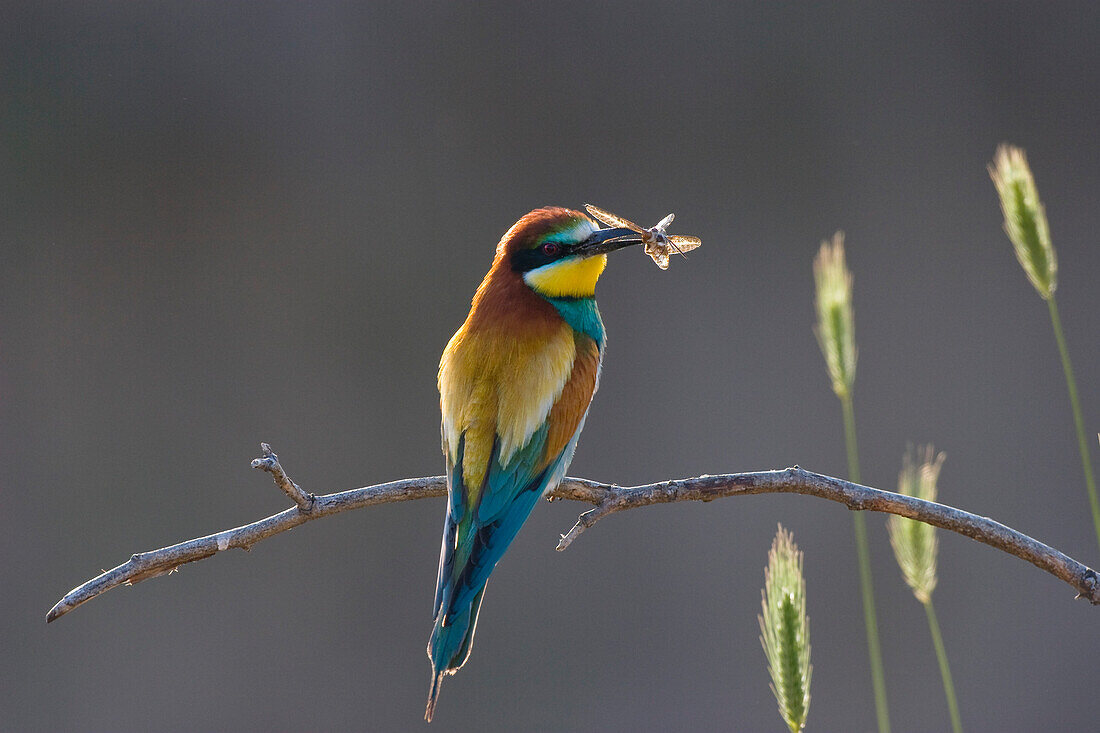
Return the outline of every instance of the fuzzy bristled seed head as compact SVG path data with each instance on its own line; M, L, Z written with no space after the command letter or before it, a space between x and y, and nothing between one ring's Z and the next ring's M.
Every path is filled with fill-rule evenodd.
M1017 258L1032 284L1043 298L1049 300L1053 295L1057 285L1057 260L1050 236L1046 214L1024 151L1008 144L1002 144L996 152L994 162L987 168L998 192L1004 217L1004 229L1013 245Z
M888 532L893 550L906 582L920 602L927 603L937 583L937 562L938 542L934 527L928 524L891 514L887 521ZM932 446L928 445L922 449L918 449L914 458L911 446L905 455L898 482L898 493L931 501L936 501L938 477L945 457L943 453L935 454Z
M806 614L805 585L803 574L803 555L798 549L791 534L780 526L768 556L768 564L765 570L765 587L762 593L762 615L758 616L761 632L761 642L767 659L769 672L772 680L771 688L777 700L780 713L792 733L796 733L804 728L808 714L811 674L808 618Z
M815 332L826 363L834 391L840 397L850 396L854 383L857 357L854 335L854 317L852 305L852 276L846 265L844 249L844 234L838 231L830 242L823 241L814 262L817 321Z

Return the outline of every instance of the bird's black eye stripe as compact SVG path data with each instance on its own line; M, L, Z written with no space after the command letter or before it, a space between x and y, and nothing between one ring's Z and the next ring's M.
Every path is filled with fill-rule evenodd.
M567 252L566 246L558 242L546 242L537 247L519 250L512 255L511 261L512 269L518 272L526 272L550 263L564 256Z

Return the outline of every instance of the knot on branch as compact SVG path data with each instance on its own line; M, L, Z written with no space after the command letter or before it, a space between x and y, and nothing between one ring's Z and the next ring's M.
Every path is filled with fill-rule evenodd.
M1080 591L1077 598L1083 598L1087 600L1093 605L1100 605L1100 577L1092 568L1086 568L1081 580Z

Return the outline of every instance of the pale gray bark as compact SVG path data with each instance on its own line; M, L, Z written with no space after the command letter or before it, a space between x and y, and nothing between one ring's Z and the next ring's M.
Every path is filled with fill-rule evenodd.
M897 514L955 532L1024 559L1076 588L1078 596L1100 605L1100 578L1095 571L1055 549L988 518L940 504L868 487L794 467L781 470L701 476L632 487L621 487L578 478L566 478L548 495L548 499L568 499L596 505L581 515L575 526L562 536L557 549L564 550L585 530L612 513L649 505L685 501L707 501L730 496L770 493L791 493L811 495L845 504L850 509ZM249 549L255 543L317 518L374 505L446 495L445 477L439 476L401 480L324 495L309 494L288 477L268 445L261 444L265 455L252 461L252 466L271 473L277 485L295 502L295 506L250 524L135 555L126 562L91 579L66 594L46 615L49 623L83 603L119 585L131 584L172 572L183 564L207 558L231 548Z

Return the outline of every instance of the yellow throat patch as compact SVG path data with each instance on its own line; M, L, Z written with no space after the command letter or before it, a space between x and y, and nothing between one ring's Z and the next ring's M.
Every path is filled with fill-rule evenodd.
M523 276L526 283L544 297L590 297L594 295L596 284L606 265L607 260L605 253L586 258L568 257L529 271Z

